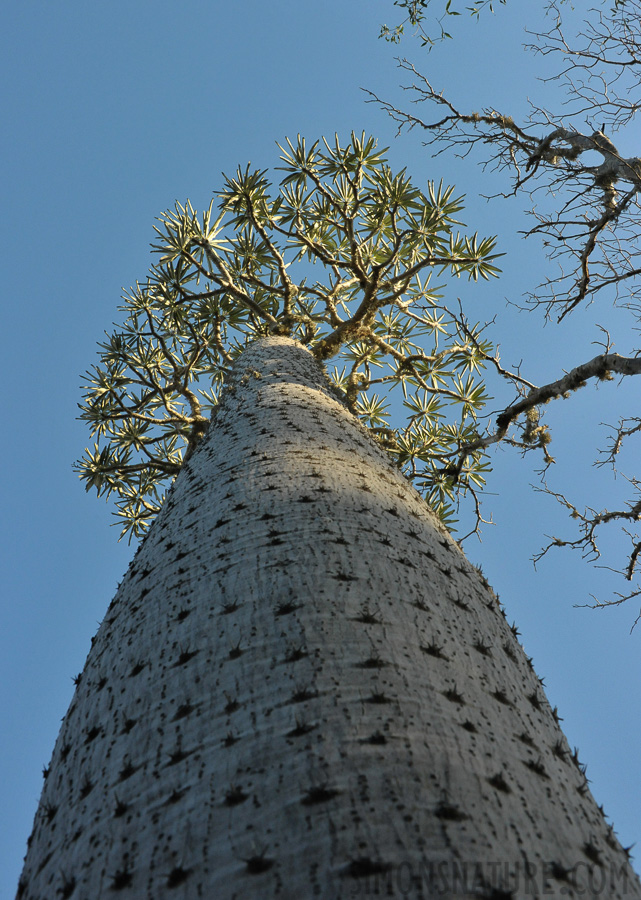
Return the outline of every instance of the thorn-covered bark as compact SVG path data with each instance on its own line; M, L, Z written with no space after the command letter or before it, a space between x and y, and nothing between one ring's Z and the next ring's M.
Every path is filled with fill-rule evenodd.
M572 753L530 664L492 591L413 489L332 391L319 364L306 349L287 338L269 337L250 345L235 364L210 428L183 468L132 563L96 636L53 752L17 896L31 900L99 900L117 893L130 898L336 898L380 894L417 897L641 897L641 886L587 786L584 770Z

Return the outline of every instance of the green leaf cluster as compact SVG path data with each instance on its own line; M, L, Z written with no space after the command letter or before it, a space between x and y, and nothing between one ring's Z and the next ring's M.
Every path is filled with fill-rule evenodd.
M87 488L114 499L123 535L141 536L158 511L165 490L205 432L227 370L246 343L261 334L286 334L309 346L319 360L333 363L333 379L345 400L418 487L445 522L451 523L458 495L482 487L488 463L481 451L466 458L466 467L454 476L450 464L460 447L476 437L476 421L487 400L482 377L484 361L493 349L480 333L443 304L440 290L430 284L434 274L485 280L498 274L494 239L459 233L457 217L463 206L451 187L429 183L422 191L404 170L393 172L374 138L352 134L348 142L287 140L280 150L279 180L274 186L267 171L246 166L227 178L207 210L199 215L188 201L159 217L152 249L155 257L147 278L123 295L123 323L99 345L99 361L86 373L80 418L88 422L94 444L75 465Z
M394 0L394 5L407 13L405 17L400 23L390 28L386 25L381 26L379 37L391 43L399 43L404 34L405 25L409 25L414 28L421 41L422 46L431 46L437 41L453 37L446 29L444 22L449 17L462 15L460 4L454 4L452 0L439 0L435 3L431 0ZM472 5L464 7L464 11L478 18L482 10L488 8L492 13L497 0L478 0ZM435 21L428 28L424 24L429 12L433 12ZM505 4L507 0L499 0L499 4Z

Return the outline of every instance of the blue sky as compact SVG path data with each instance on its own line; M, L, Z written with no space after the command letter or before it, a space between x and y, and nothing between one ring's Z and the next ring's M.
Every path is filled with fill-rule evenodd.
M2 425L2 628L0 632L0 701L2 705L0 863L0 897L13 896L41 787L41 776L93 636L135 548L118 542L107 505L86 494L70 466L89 441L83 424L76 421L80 376L95 359L95 345L116 318L121 290L146 275L154 217L179 199L202 209L221 185L221 174L249 161L261 168L277 164L276 142L300 133L309 139L364 130L379 137L396 169L405 166L419 184L442 177L468 196L464 218L471 230L497 234L504 257L502 279L478 288L459 281L452 287L473 319L498 319L493 333L507 365L523 361L523 374L535 381L555 380L566 369L597 354L595 322L610 325L619 353L632 353L631 322L602 304L556 327L506 306L540 281L547 264L538 245L523 242L517 232L526 226L519 200L488 204L479 198L502 184L469 161L430 157L417 132L396 139L394 124L373 104L366 104L362 86L403 103L394 55L406 54L463 107L495 105L518 115L540 90L551 105L559 102L558 84L538 85L539 63L523 50L523 5L513 1L477 23L462 17L456 24L456 39L428 54L409 39L397 49L377 39L380 23L395 19L390 0L328 0L316 5L283 0L224 3L217 0L113 0L108 4L30 0L6 9L1 34L3 165ZM499 449L484 511L497 523L465 548L497 590L561 716L570 744L578 747L594 792L626 846L641 841L641 781L638 776L641 693L641 626L629 634L639 606L593 611L574 607L623 587L613 575L561 550L533 569L531 558L550 532L570 533L567 519L548 498L532 491L536 462ZM626 495L592 464L605 423L634 412L633 385L590 387L548 411L557 461L551 484L581 502L600 507ZM620 144L624 153L639 153L639 129L634 124ZM606 541L614 565L628 546L618 532Z

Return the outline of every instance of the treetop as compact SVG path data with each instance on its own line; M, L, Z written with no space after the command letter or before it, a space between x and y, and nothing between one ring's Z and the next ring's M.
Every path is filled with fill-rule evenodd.
M448 471L461 446L476 438L476 419L488 399L479 375L492 348L477 325L469 324L457 307L447 304L431 278L442 275L489 279L498 273L494 238L459 231L462 201L448 185L430 183L419 189L404 169L394 173L374 138L352 133L348 141L321 139L309 145L303 137L281 144L276 183L268 170L240 166L200 215L188 201L160 215L152 248L155 258L147 278L123 294L122 323L99 344L99 362L86 373L80 418L88 422L94 444L75 465L81 479L105 498L114 493L123 535L142 536L159 509L165 489L205 432L227 371L246 343L261 334L284 334L305 343L319 360L334 364L331 376L351 410L361 418L446 522L452 523L455 495L481 488L488 463L482 449L469 455L457 474Z

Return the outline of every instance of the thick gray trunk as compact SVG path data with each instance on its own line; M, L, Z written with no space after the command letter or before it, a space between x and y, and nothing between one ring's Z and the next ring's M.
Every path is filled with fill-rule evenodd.
M641 897L641 886L592 797L535 674L488 586L409 485L330 390L324 375L308 351L286 338L263 338L241 356L211 429L177 479L157 520L133 561L100 627L52 756L18 894L30 900L99 900L118 892L130 898L338 898L390 892L394 897Z

